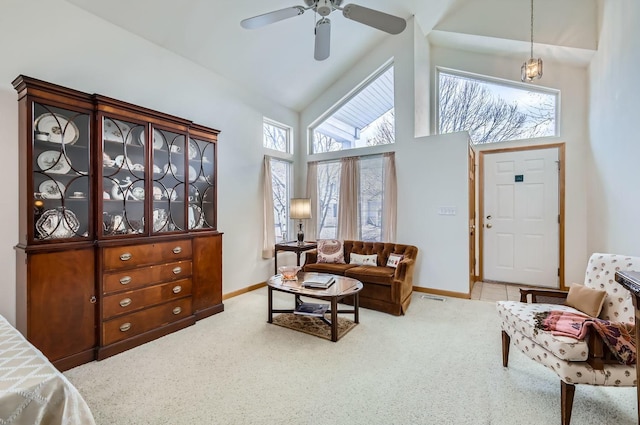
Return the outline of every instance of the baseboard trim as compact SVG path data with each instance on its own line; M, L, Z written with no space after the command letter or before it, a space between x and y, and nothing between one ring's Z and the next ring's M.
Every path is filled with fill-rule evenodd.
M244 294L266 286L266 282L263 282L253 285L234 291L223 295L223 301L228 299L231 298Z
M418 287L414 286L412 291L417 292L426 293L436 295L452 297L456 298L469 299L471 298L470 294L466 293L457 292L423 287Z

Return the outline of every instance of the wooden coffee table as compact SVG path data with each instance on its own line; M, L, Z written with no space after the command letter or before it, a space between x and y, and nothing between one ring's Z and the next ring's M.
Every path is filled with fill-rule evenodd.
M268 287L268 323L273 323L273 313L293 313L295 309L273 309L273 290L295 295L295 306L299 306L302 302L300 298L302 296L320 300L329 301L330 305L328 312L331 316L330 320L323 316L320 318L331 327L331 341L336 342L338 339L338 314L354 314L354 323L359 323L359 292L363 289L363 284L359 281L355 279L337 275L334 275L335 283L326 289L312 289L303 287L302 282L314 276L327 274L315 273L309 273L299 272L297 280L283 280L282 275L275 275L268 279L267 283ZM344 298L352 295L354 298L353 309L338 309L338 302Z

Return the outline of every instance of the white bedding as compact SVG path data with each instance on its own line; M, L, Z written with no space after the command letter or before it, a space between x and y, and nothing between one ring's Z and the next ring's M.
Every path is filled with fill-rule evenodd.
M80 394L67 378L54 367L45 356L25 339L4 317L0 316L0 425L96 425L93 416L88 406Z

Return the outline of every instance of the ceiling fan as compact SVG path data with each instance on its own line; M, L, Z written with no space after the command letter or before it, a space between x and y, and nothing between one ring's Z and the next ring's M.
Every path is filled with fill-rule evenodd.
M293 6L242 20L241 26L246 29L254 29L289 18L303 14L309 8L322 17L315 24L315 43L314 58L319 61L327 59L330 53L330 35L331 21L327 16L335 10L341 10L345 17L355 21L392 34L399 34L405 29L406 25L405 19L372 9L353 4L349 4L341 7L343 0L304 0L306 6Z

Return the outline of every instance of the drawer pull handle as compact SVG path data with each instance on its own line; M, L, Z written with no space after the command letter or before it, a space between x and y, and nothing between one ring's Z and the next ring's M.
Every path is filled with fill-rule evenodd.
M125 332L131 329L131 323L127 322L128 323L121 324L119 328L121 332Z
M179 246L176 247L172 249L174 250L172 250L174 254L178 254L182 252L182 248Z
M120 278L119 282L123 285L125 285L129 284L132 280L133 279L129 276L125 276L121 278Z
M133 301L129 298L124 298L126 299L122 299L119 303L121 307L125 307L129 306L132 302Z
M130 253L125 253L121 254L120 257L119 257L121 261L127 261L131 259L132 258L132 254Z
M181 292L182 291L182 287L179 285L178 285L174 287L172 291L173 291L174 294L177 294Z
M181 273L182 272L182 268L178 266L174 268L172 269L174 270L172 270L175 275L176 273L176 275Z
M178 306L179 307L175 307L172 311L174 315L180 314L182 312L182 308Z

